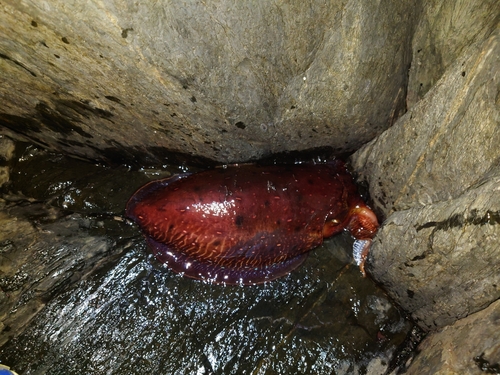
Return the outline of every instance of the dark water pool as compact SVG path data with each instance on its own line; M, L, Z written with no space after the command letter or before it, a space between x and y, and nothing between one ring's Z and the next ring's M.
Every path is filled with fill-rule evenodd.
M8 265L21 269L22 265L4 259L1 264L5 272L0 275L0 286L23 289L24 300L15 301L4 317L13 316L31 296L42 301L43 305L26 325L4 327L2 335L9 338L0 349L0 363L8 365L21 374L293 374L384 374L390 360L411 329L411 325L385 295L369 278L362 278L349 255L353 241L345 234L329 240L314 251L300 268L284 278L264 285L248 287L211 285L183 278L162 267L149 253L137 228L120 219L127 199L144 181L163 176L166 172L154 170L131 171L125 167L111 169L44 152L31 146L16 155L11 164L11 183L3 187L4 210L12 215L23 201L23 220L32 221L36 233L50 227L53 233L59 233L57 227L74 218L79 224L63 233L66 242L58 243L57 236L51 237L51 249L66 246L73 233L79 240L72 243L71 251L64 251L65 267L53 262L51 272L46 271L48 262L41 261L28 272L28 282L14 287L10 283L19 270L7 270ZM39 292L51 277L58 277L68 271L72 259L82 264L78 277L66 278L54 288ZM85 262L85 253L91 258L91 239L102 238L108 246L94 262ZM35 202L59 213L50 217L25 214ZM27 245L25 251L34 251L43 259L42 249ZM166 174L187 169L179 166L168 166ZM58 252L47 251L52 258ZM35 277L44 274L38 283ZM10 293L4 293L7 303ZM10 239L1 237L2 243Z

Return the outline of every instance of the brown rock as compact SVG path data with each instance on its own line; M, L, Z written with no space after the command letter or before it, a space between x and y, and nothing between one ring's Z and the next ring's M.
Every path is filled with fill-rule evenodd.
M500 297L500 246L500 169L496 175L458 198L426 206L393 213L385 222L375 239L370 264L370 269L374 277L382 283L389 292L411 315L424 330L442 327L481 309Z
M464 52L423 99L406 114L390 129L356 153L352 159L353 165L368 182L376 211L387 218L375 240L370 259L372 276L386 286L389 292L418 322L423 329L442 327L481 309L500 297L500 250L498 246L500 235L500 147L500 122L498 94L500 90L500 32L483 42L474 44Z
M369 181L370 193L375 209L385 217L393 212L430 204L458 197L485 177L491 169L496 167L500 158L500 126L499 96L500 78L498 72L500 68L500 32L496 32L484 42L474 44L449 68L442 78L425 97L392 127L357 152L352 158L354 169L359 172L360 178Z
M468 374L472 375L493 374L500 372L500 301L496 301L487 308L455 323L428 337L419 346L420 352L406 373L410 375L431 374Z
M464 50L476 41L481 41L487 38L498 26L500 19L499 5L497 0L483 0L481 1L441 1L429 2L423 7L423 11L415 32L412 43L412 52L413 56L409 76L407 99L407 104L410 109L436 84L448 67L452 65Z
M163 161L167 151L187 153L223 162L232 162L259 158L273 152L328 147L338 152L352 151L387 128L404 106L411 33L417 11L413 2L392 1L379 3L366 0L352 3L313 1L273 2L252 1L178 2L141 4L132 1L72 3L60 0L38 2L6 0L0 14L0 77L1 81L0 124L12 134L21 134L45 147L84 157L149 164Z

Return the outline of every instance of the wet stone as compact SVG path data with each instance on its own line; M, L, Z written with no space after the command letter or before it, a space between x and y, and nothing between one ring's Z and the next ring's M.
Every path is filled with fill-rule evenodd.
M29 147L16 155L11 181L3 189L3 213L14 226L1 226L0 254L1 266L0 362L23 374L142 374L146 373L191 374L360 373L383 374L412 326L370 278L363 278L351 260L352 239L346 234L330 239L314 251L300 268L285 277L263 285L248 287L212 285L184 278L160 265L150 253L138 229L125 221L122 216L127 198L145 181L160 177L124 168L109 169L96 165L92 166ZM81 193L73 202L61 198L77 190ZM43 179L44 172L50 177L50 183ZM171 166L167 170L179 170L179 166Z
M101 270L55 297L19 337L12 340L0 350L0 357L23 374L45 373L58 374L76 374L91 371L98 373L182 373L251 374L290 373L297 369L304 374L324 373L332 370L365 373L367 366L375 359L388 363L396 345L403 340L409 325L383 294L369 280L361 279L356 267L347 267L332 255L333 242L319 250L325 255L314 254L299 271L272 283L253 287L228 287L212 285L183 278L164 269L148 254L140 240L116 265ZM332 257L338 265L333 273L319 268Z

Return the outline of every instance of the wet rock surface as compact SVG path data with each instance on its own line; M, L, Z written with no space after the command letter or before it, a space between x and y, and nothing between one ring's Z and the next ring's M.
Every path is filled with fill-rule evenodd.
M9 337L16 334L17 329L24 326L45 304L50 298L69 284L78 280L105 256L109 256L110 244L108 239L102 236L94 236L83 233L90 222L79 215L70 215L63 218L46 218L47 222L35 224L29 219L22 217L27 214L54 216L54 210L47 210L38 204L27 204L23 202L20 206L4 207L9 214L0 214L1 231L0 270L1 305L0 312L2 334L0 340L0 344L4 344Z
M14 134L23 135L43 146L75 155L114 162L119 159L143 165L163 162L169 151L186 153L222 162L246 161L282 151L328 147L337 152L353 151L388 127L404 108L411 33L420 8L412 2L388 1L381 2L363 1L345 3L338 1L247 2L219 1L209 3L186 1L140 5L128 0L92 2L84 6L63 1L12 1L4 2L0 17L0 77L4 83L0 89L4 98L0 104L0 124Z
M17 333L52 297L102 264L116 258L126 245L120 239L126 226L120 225L108 211L114 209L105 195L112 194L119 199L121 186L117 185L112 190L105 190L106 183L108 188L113 172L104 168L46 153L34 147L30 146L15 158L12 152L7 167L10 172L9 182L4 184L0 204L0 291L2 298L0 309L2 331L0 345ZM99 185L103 190L95 189L95 184ZM97 183L92 178L98 179L98 175L102 177Z
M190 374L197 373L227 374L292 372L310 374L337 371L341 373L364 373L374 358L381 360L387 367L396 342L400 342L407 325L384 297L367 284L359 284L359 275L352 268L335 280L319 280L301 272L286 278L265 286L247 288L214 286L191 281L155 268L141 245L137 246L111 268L83 281L51 301L22 334L3 347L0 353L4 361L24 373L78 374L83 372L140 374L146 372ZM309 261L304 271L314 272Z
M380 289L368 278L364 279L350 257L352 242L349 236L340 236L326 242L314 251L299 270L275 282L253 287L223 287L186 279L162 267L150 254L138 229L120 219L127 197L146 180L160 177L158 171L131 172L126 168L113 169L74 160L30 146L10 162L11 180L3 189L3 222L0 284L2 288L2 323L0 361L22 374L139 373L147 372L184 374L201 373L226 374L261 373L356 373L382 374L387 370L396 351L410 331L411 325ZM176 166L161 173L166 174L181 170Z

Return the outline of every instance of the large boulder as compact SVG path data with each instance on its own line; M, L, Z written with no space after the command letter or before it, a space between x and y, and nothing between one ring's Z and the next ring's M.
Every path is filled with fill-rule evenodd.
M357 152L352 159L354 167L369 184L374 207L386 220L375 240L370 259L370 271L425 330L442 327L481 309L500 297L500 249L498 245L500 236L500 128L499 96L500 88L500 31L486 40L473 44L447 69L443 76L422 100L418 103L391 128Z
M61 0L40 2L6 0L0 14L0 77L1 81L0 124L46 147L89 158L145 162L161 162L168 151L185 153L223 162L231 162L254 159L276 152L326 147L337 152L353 151L388 127L404 108L405 90L410 59L411 32L418 12L413 2L387 1L332 2L314 1L270 2L254 1L238 2L222 0L208 3L193 1L157 2L144 5L130 0L76 3Z

